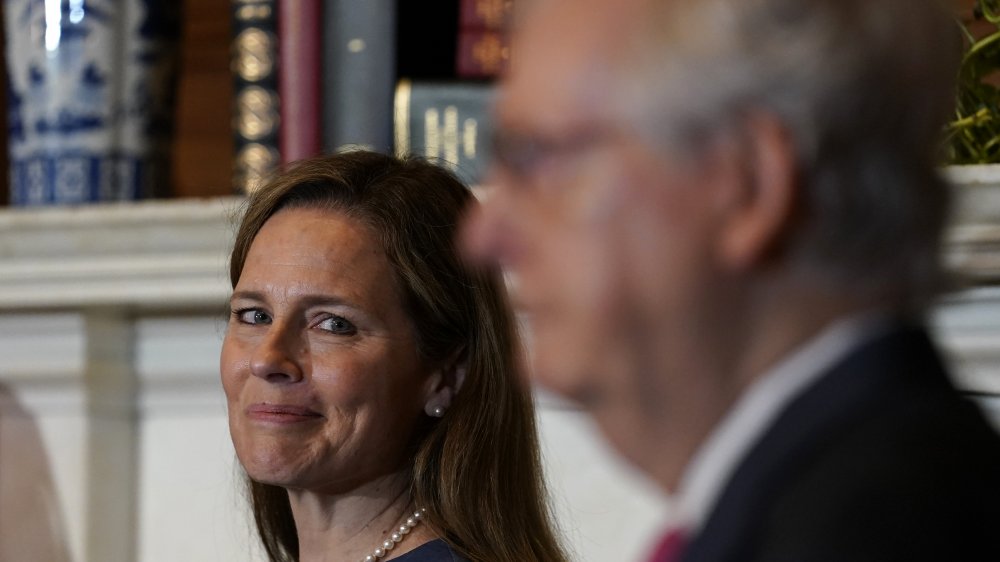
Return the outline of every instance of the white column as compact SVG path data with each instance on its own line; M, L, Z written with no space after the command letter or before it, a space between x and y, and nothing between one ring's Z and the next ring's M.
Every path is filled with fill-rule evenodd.
M4 358L2 381L8 392L0 413L0 486L4 493L0 507L0 558L7 560L99 560L111 562L132 562L134 555L135 438L134 379L131 368L131 339L129 323L124 317L105 312L0 315L0 357ZM38 516L22 518L22 508Z

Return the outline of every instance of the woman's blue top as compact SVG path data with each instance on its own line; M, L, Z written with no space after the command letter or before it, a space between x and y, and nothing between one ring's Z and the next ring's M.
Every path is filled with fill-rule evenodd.
M429 542L395 559L394 562L468 562L467 560L456 553L441 539L437 539Z

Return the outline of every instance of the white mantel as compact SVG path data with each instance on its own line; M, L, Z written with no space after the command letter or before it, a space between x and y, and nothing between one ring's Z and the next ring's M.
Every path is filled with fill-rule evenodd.
M227 298L225 267L227 261L226 250L232 239L231 217L238 211L242 200L237 197L202 200L182 200L50 209L9 209L0 214L0 310L47 309L75 309L95 307L115 307L160 308L216 306Z
M0 211L0 382L10 393L0 397L0 476L22 454L10 451L10 432L37 442L26 447L35 462L15 486L50 517L44 523L74 562L261 561L238 489L237 472L225 422L225 406L217 380L218 353L225 321L227 252L240 199L224 198L54 209ZM553 399L539 401L546 461L561 522L581 561L636 560L663 518L670 515L655 492L612 457L584 417ZM958 367L960 385L978 395L1000 421L1000 287L981 286L946 297L933 315L940 340ZM947 262L979 283L1000 280L1000 187L958 170L960 203L949 237ZM9 509L0 503L0 559L7 560L9 534L32 522L9 519ZM0 500L7 502L12 494L0 477Z

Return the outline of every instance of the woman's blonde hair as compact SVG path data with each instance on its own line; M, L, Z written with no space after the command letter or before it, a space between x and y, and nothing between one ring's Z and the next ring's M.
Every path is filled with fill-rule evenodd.
M555 536L544 489L532 397L528 386L518 373L516 326L497 272L467 269L454 248L457 224L462 214L475 202L470 192L451 172L421 159L392 157L363 150L303 160L279 175L249 197L237 234L230 262L230 280L235 288L252 242L264 223L281 208L324 208L347 215L370 228L393 266L420 352L431 361L443 361L460 353L466 359L467 375L444 418L427 418L414 448L411 490L415 504L426 508L428 524L459 553L475 562L560 562L567 559ZM285 489L248 480L257 529L272 562L298 561L298 539Z

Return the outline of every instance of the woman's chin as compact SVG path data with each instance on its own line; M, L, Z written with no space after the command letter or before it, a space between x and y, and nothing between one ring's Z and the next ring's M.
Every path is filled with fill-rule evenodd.
M298 479L295 474L289 474L288 466L270 466L253 463L241 462L248 477L254 481L260 483L288 488L295 487Z
M270 448L237 451L237 456L247 475L253 480L260 483L286 487L294 487L303 477L303 471L299 463L292 457Z

